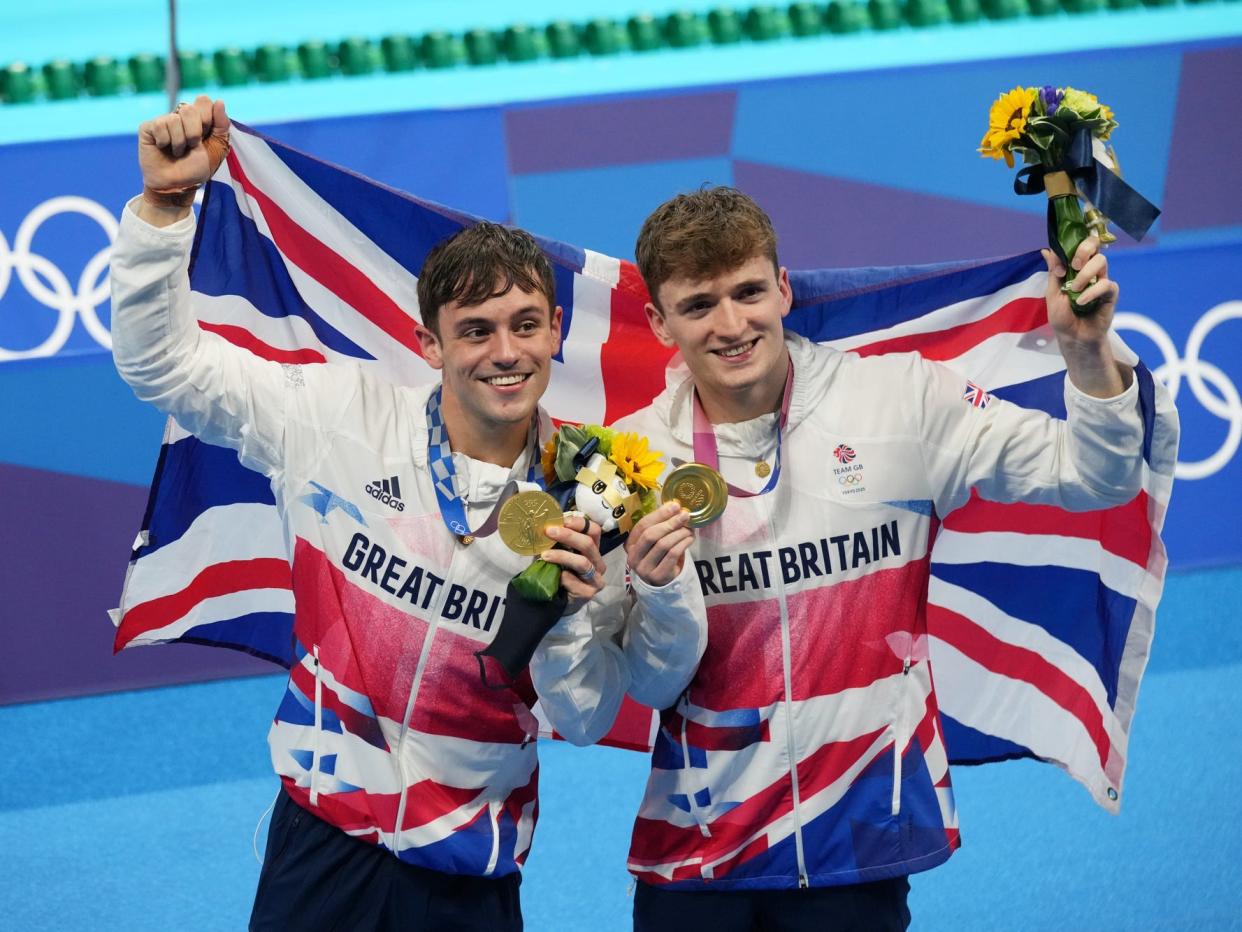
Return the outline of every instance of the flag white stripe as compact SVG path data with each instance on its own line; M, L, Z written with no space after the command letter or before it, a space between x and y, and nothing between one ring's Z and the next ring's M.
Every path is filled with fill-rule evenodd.
M181 538L144 556L140 562L142 572L131 574L121 607L126 612L150 600L181 591L202 571L217 560L235 561L274 557L288 560L281 523L276 519L273 506L254 503L235 503L209 508L199 514Z
M1010 532L963 532L943 530L938 534L933 553L933 575L935 564L970 564L988 562L1030 567L1053 566L1096 573L1107 588L1129 598L1139 598L1148 582L1149 574L1145 568L1105 550L1097 540L1078 537Z

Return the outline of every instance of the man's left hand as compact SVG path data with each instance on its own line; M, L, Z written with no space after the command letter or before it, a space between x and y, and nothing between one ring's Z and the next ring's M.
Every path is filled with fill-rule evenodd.
M1082 242L1070 262L1076 274L1072 285L1080 291L1076 303L1082 306L1098 301L1089 314L1082 316L1075 314L1068 295L1061 292L1067 270L1051 249L1042 249L1049 273L1046 297L1049 322L1057 338L1071 380L1076 387L1087 394L1103 398L1112 397L1124 391L1133 375L1127 367L1120 367L1113 356L1108 335L1115 312L1119 290L1117 284L1108 277L1108 260L1101 251L1098 237L1093 235Z

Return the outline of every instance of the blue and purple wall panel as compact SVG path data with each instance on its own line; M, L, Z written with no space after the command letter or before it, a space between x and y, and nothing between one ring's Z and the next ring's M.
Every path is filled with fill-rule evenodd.
M732 85L471 109L344 117L262 127L288 143L418 195L603 252L629 257L642 219L662 198L707 183L733 183L754 195L774 216L784 263L796 267L906 264L1006 254L1042 244L1044 204L1012 195L1009 170L974 154L990 100L1013 85L1048 82L1089 88L1113 107L1123 123L1115 136L1127 180L1165 210L1145 245L1118 247L1112 260L1123 289L1122 309L1139 317L1125 336L1155 367L1182 374L1179 390L1186 478L1176 488L1166 538L1174 568L1242 562L1242 522L1238 522L1242 412L1235 381L1242 371L1242 186L1233 178L1242 141L1242 38L1204 43L737 83ZM0 146L0 332L0 617L7 661L0 667L0 703L271 669L249 658L188 646L110 654L112 628L105 613L118 599L130 543L139 527L163 424L159 415L136 402L116 376L97 334L109 323L97 253L109 244L108 222L138 186L131 137ZM1197 365L1183 363L1195 327L1203 338ZM12 360L11 353L41 346L51 357Z

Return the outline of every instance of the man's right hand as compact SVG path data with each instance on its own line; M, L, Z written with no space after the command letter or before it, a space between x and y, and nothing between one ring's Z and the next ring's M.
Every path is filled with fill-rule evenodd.
M628 567L652 588L670 584L681 573L684 555L695 539L694 531L689 527L689 512L676 502L670 502L653 511L638 522L630 531L625 544Z
M150 222L162 226L187 215L196 190L212 176L227 154L229 146L229 121L223 101L201 95L192 104L182 104L173 112L142 123L138 133L138 155L145 190L138 214Z

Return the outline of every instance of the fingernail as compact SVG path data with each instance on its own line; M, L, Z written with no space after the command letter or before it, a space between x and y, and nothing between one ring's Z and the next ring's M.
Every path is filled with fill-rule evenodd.
M547 561L551 555L553 551L549 550L544 552L540 555L540 559Z

